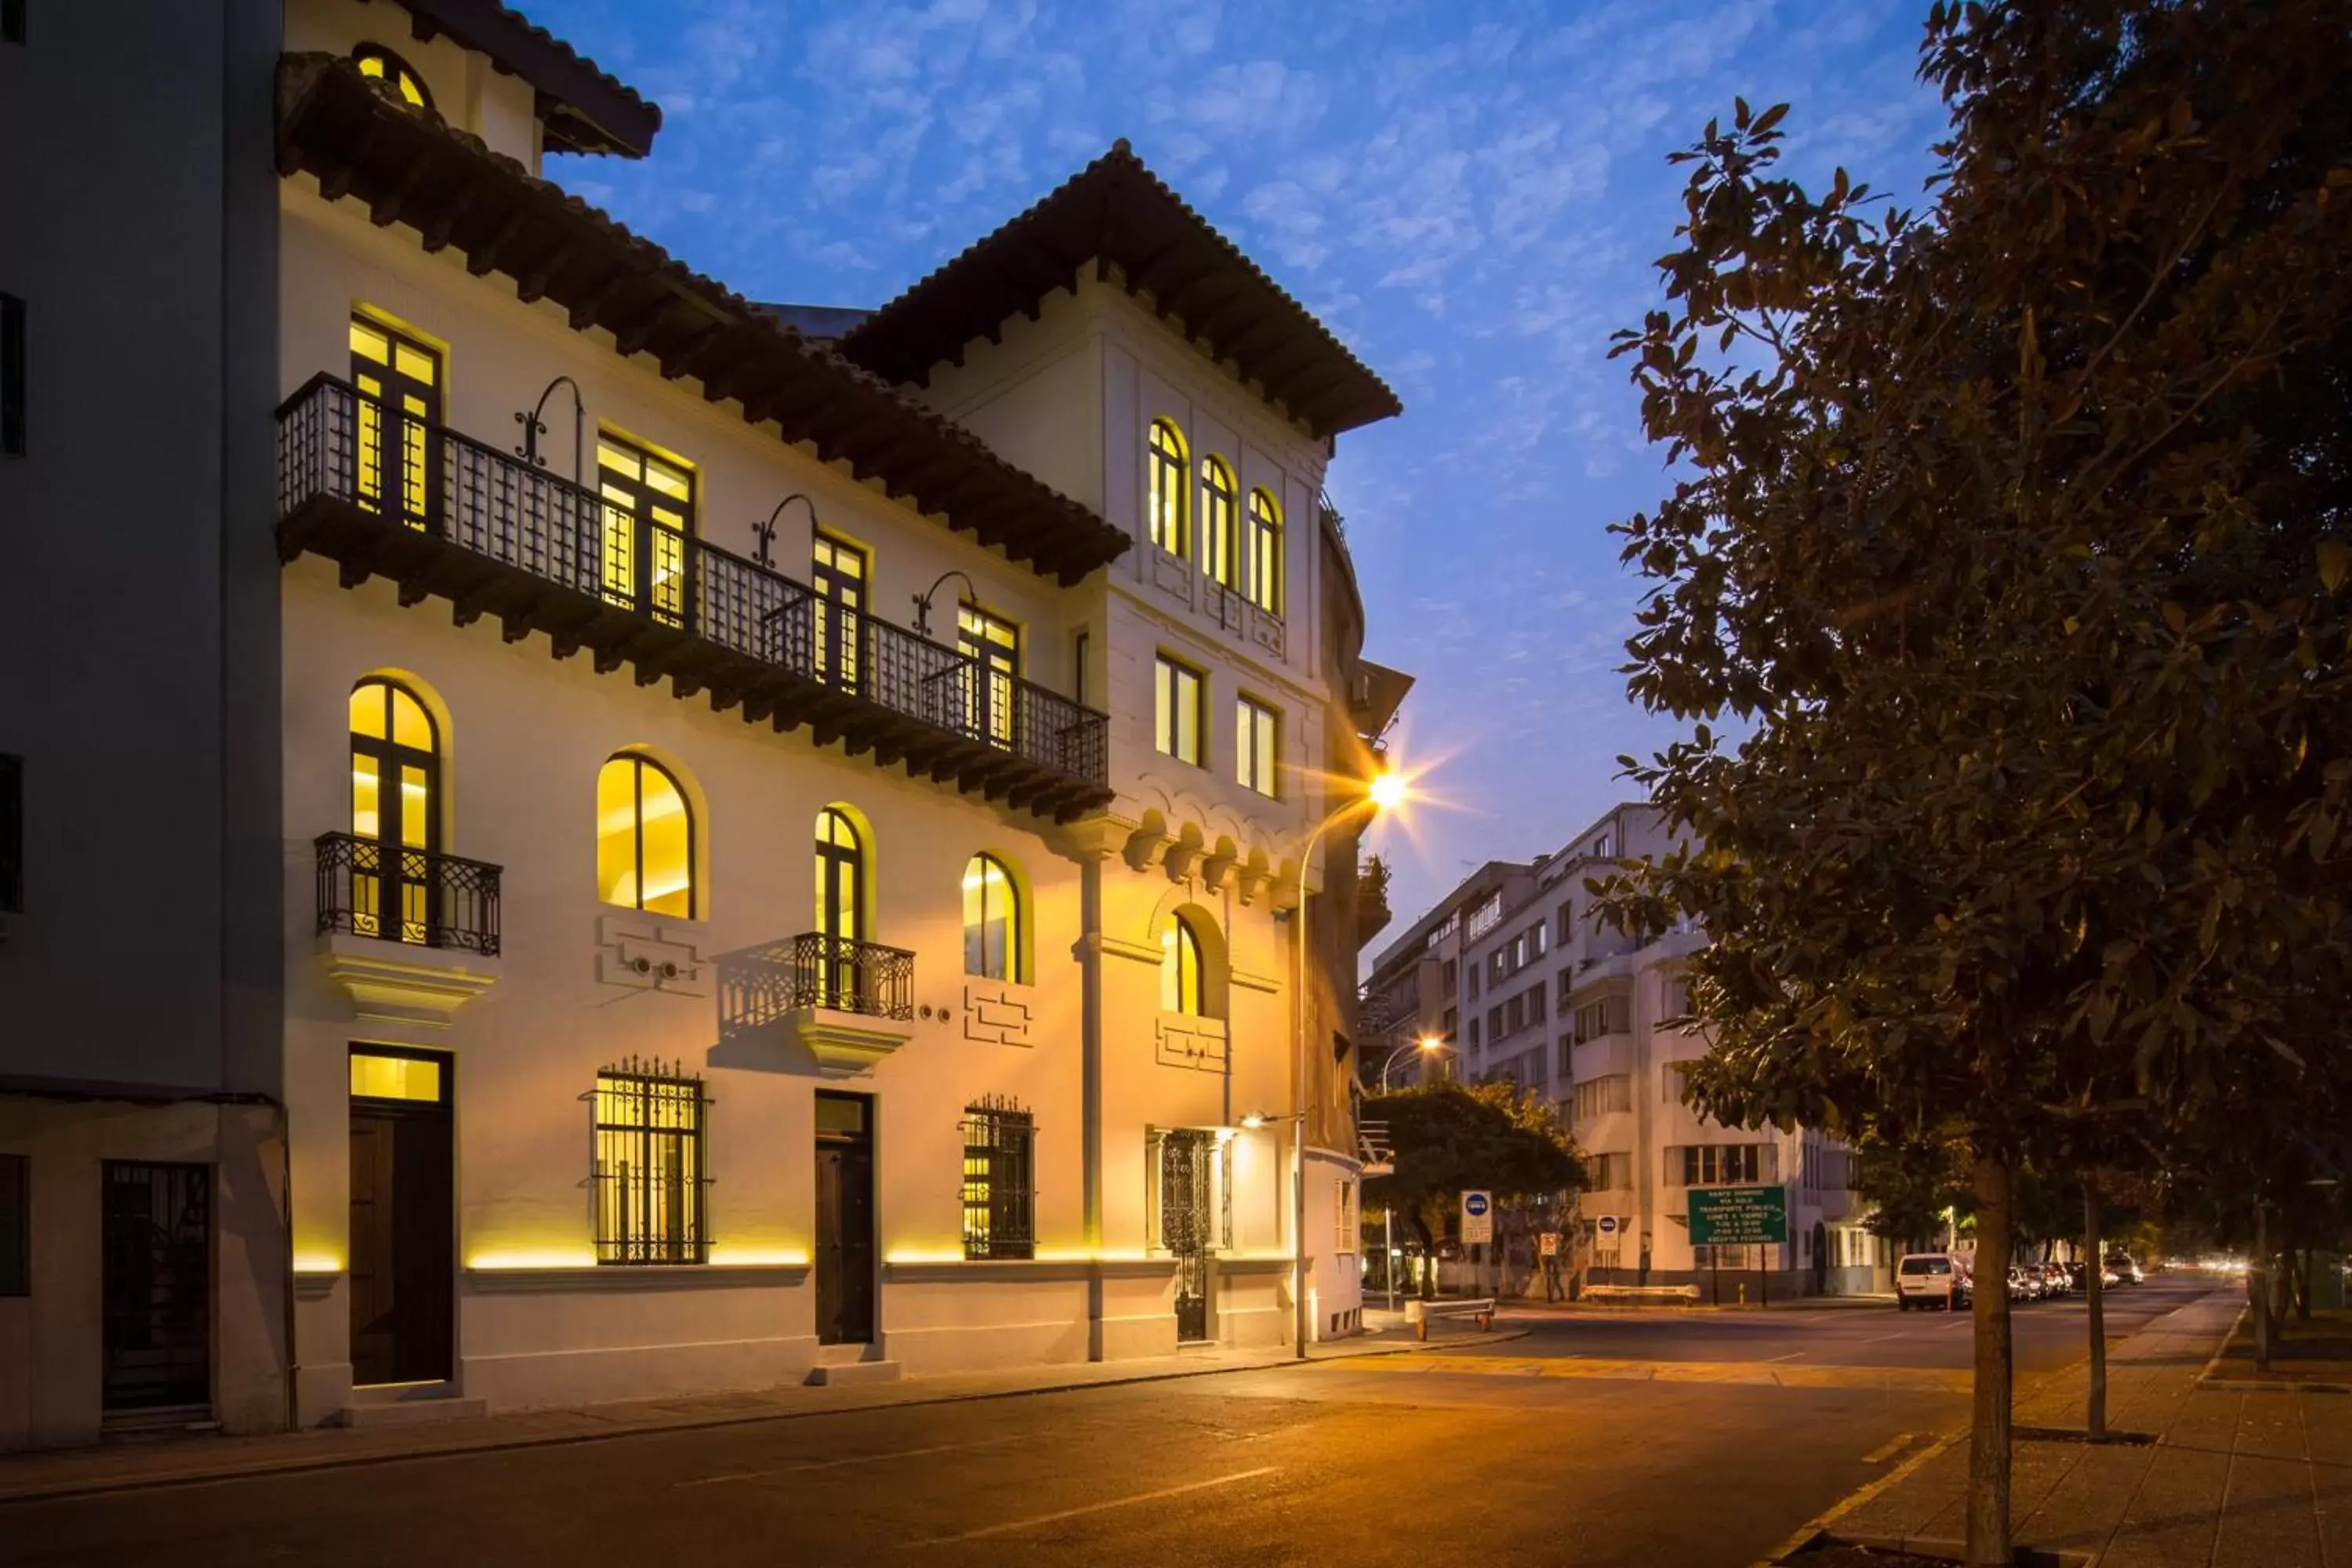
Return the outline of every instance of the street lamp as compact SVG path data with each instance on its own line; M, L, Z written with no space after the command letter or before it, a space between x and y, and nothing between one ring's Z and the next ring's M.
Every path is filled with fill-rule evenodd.
M1420 1058L1427 1058L1442 1051L1457 1049L1440 1036L1425 1035L1412 1042L1393 1047L1384 1060L1378 1080L1380 1092L1386 1093L1389 1088L1389 1075L1399 1059L1408 1059L1408 1047Z
M1363 795L1334 807L1311 832L1300 857L1294 918L1297 927L1297 960L1294 983L1295 1047L1294 1075L1297 1102L1293 1117L1293 1264L1295 1360L1307 1357L1307 1309L1305 1289L1306 1255L1306 1202L1304 1185L1304 1142L1308 1057L1307 1052L1306 993L1308 974L1307 929L1307 877L1318 845L1329 829L1359 812L1378 813L1400 808L1412 797L1410 780L1398 771L1384 769L1363 783Z

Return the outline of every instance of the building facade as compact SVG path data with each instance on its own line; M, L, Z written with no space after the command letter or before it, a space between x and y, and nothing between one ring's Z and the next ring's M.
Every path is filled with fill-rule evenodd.
M541 177L544 155L647 156L658 109L509 10L485 0L289 0L258 82L273 280L265 393L244 406L276 446L259 483L223 490L224 526L269 568L264 867L271 993L248 1086L278 1161L275 1413L247 1405L244 1362L208 1365L209 1404L227 1426L303 1425L1172 1352L1184 1343L1273 1344L1354 1328L1356 858L1363 784L1404 680L1362 660L1363 613L1322 478L1340 432L1397 411L1384 385L1120 146L887 305L864 311L757 304L688 269ZM215 1241L212 1297L266 1288ZM78 1227L36 1210L36 1266ZM34 1268L37 1316L79 1265ZM31 1150L34 1191L62 1160ZM225 1155L199 1178L227 1197Z
M1458 925L1461 945L1451 1006L1458 1010L1462 1072L1472 1081L1508 1080L1555 1100L1582 1153L1590 1185L1579 1199L1578 1261L1593 1285L1696 1285L1705 1292L1838 1293L1878 1289L1886 1247L1864 1229L1850 1190L1846 1150L1815 1130L1726 1129L1683 1103L1683 1075L1708 1048L1691 1021L1683 969L1706 938L1693 927L1638 937L1594 919L1589 881L1675 847L1659 812L1644 804L1616 806L1559 850L1525 866L1488 866L1444 900L1434 931ZM1688 1234L1688 1190L1695 1186L1780 1187L1784 1194L1790 1239L1781 1247L1694 1247Z

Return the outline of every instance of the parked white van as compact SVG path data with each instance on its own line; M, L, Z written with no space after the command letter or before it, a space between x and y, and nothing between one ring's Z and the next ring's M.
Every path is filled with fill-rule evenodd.
M1896 1279L1899 1310L1940 1308L1948 1310L1969 1307L1971 1296L1971 1278L1967 1262L1942 1252L1906 1254L1899 1261Z

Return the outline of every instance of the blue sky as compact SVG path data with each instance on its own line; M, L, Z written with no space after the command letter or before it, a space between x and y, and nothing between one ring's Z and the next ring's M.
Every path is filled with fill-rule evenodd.
M1405 416L1343 437L1329 487L1347 521L1371 622L1367 653L1419 677L1400 738L1405 756L1444 760L1430 782L1448 801L1389 844L1400 918L1418 912L1477 860L1550 850L1629 791L1613 759L1654 749L1667 731L1628 703L1617 672L1639 587L1620 567L1607 525L1662 494L1666 475L1641 436L1637 399L1606 342L1657 299L1653 260L1672 247L1682 180L1663 160L1742 93L1755 105L1791 101L1790 168L1810 182L1838 164L1914 204L1941 110L1912 76L1925 0L1624 0L1549 5L1377 0L1238 5L1052 0L796 3L766 0L523 0L530 16L663 104L666 125L649 161L551 159L550 175L751 297L825 304L878 304L1057 183L1120 137L1335 330L1402 395Z

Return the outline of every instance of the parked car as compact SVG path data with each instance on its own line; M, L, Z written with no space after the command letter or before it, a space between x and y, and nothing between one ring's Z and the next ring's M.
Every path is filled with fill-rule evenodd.
M2076 1292L2082 1292L2087 1289L2088 1268L2084 1262L2075 1261L2064 1265L2070 1282L2070 1288Z
M1916 1253L1905 1255L1898 1262L1896 1276L1898 1310L1958 1310L1970 1305L1972 1279L1967 1263L1946 1253Z
M2105 1259L2107 1267L2115 1272L2122 1284L2135 1286L2142 1282L2142 1272L2137 1263L2127 1255L2113 1254Z
M2008 1285L2010 1299L2014 1302L2032 1301L2042 1300L2046 1292L2037 1270L2019 1265L2008 1270Z

